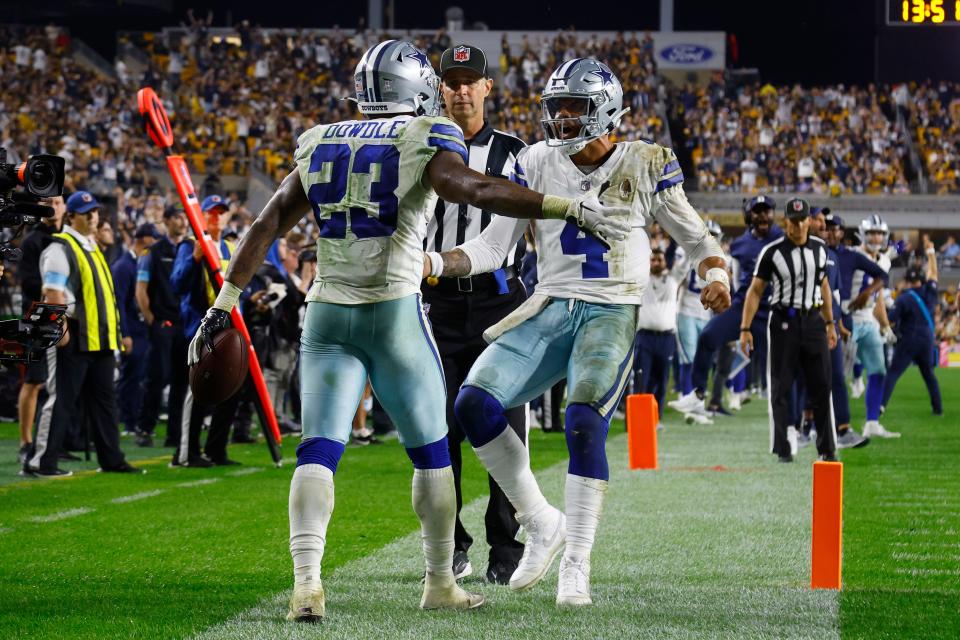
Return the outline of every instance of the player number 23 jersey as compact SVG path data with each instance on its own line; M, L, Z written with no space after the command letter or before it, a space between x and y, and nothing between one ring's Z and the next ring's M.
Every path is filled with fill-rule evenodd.
M317 275L307 300L351 304L371 303L403 297L419 291L423 260L422 246L428 219L432 215L437 196L422 180L425 167L438 150L454 151L467 160L467 151L460 128L450 120L440 117L397 116L392 118L350 121L315 126L302 134L298 140L295 159L301 182L312 208L319 231L317 246Z

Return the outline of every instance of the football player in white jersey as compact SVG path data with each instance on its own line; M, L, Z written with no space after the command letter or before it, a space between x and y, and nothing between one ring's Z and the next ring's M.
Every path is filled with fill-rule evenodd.
M214 307L209 310L189 348L190 363L198 361L201 342L211 347L215 334L229 326L229 314L271 245L312 209L319 229L317 276L310 291L301 342L303 441L298 448L289 501L290 547L294 568L294 585L288 620L317 621L325 614L325 600L320 577L327 527L334 504L333 476L350 434L352 420L369 376L375 393L397 426L401 441L414 464L413 507L421 523L426 571L421 607L463 609L481 606L484 597L464 592L455 582L452 572L455 495L446 436L444 377L419 295L425 230L438 194L446 201L469 204L509 216L566 218L612 243L626 236L628 224L594 199L546 197L508 181L489 178L466 168L467 151L459 126L439 116L438 79L425 54L406 41L384 41L365 52L355 72L356 101L365 120L318 125L300 136L295 154L297 168L287 176L237 248Z
M698 273L696 265L690 266L684 285L680 293L677 318L677 329L679 372L682 395L686 395L693 390L691 375L694 357L699 336L714 313L709 309L705 309L700 300L705 281ZM706 222L708 230L716 239L718 243L722 241L722 229L717 222L711 220ZM687 267L684 255L683 264ZM674 270L680 266L675 265Z
M647 141L615 142L611 137L624 113L621 84L607 66L595 60L578 58L562 64L550 77L542 96L544 140L521 151L514 174L515 182L568 198L598 192L605 203L625 207L630 226L628 237L605 244L564 222L540 221L535 226L539 282L535 293L527 302L484 334L492 343L473 366L457 398L456 413L477 454L517 510L517 518L528 533L524 554L510 584L515 591L530 588L542 578L563 548L557 605L590 605L590 555L609 475L604 446L610 418L629 378L639 307L650 271L650 244L644 227L656 220L684 249L707 283L700 298L704 306L721 311L730 305L729 281L721 249L683 193L681 168L672 151ZM503 410L535 398L563 378L567 379L566 435L570 458L565 493L566 515L548 504L531 473L527 449L507 424ZM424 271L434 275L462 276L495 270L526 229L526 222L499 217L478 238L440 255L431 252Z
M886 288L881 288L877 293L869 297L865 305L856 309L850 309L850 303L846 302L845 312L852 311L853 339L857 346L857 356L864 368L867 378L865 400L866 420L863 431L865 437L898 438L901 433L889 431L879 422L886 369L885 344L894 344L897 339L890 325L886 310ZM877 215L873 215L861 222L859 229L862 244L857 250L879 265L885 272L889 272L891 264L886 252L889 233L888 225ZM870 288L873 277L864 270L858 268L853 271L851 283L851 298Z

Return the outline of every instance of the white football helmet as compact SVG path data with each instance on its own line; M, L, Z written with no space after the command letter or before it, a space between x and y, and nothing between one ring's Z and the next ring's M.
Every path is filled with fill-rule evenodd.
M623 108L623 90L621 84L608 66L592 58L577 58L562 64L552 73L541 95L542 120L547 146L560 147L569 155L576 154L594 139L614 131L623 115L628 112L630 108Z
M396 40L386 40L367 50L357 65L354 76L356 101L362 114L369 116L394 115L409 112L419 115L435 116L440 114L439 79L426 54L409 42Z
M862 245L871 252L878 252L884 250L887 246L889 238L889 228L886 222L877 214L874 214L860 222L859 233ZM878 232L882 233L882 240L879 242L870 242L869 233L874 233Z

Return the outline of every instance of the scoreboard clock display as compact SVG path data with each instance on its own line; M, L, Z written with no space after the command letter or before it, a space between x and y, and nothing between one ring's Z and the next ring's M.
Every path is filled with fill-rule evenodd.
M960 26L960 0L887 0L887 25L892 26L951 26L956 27Z

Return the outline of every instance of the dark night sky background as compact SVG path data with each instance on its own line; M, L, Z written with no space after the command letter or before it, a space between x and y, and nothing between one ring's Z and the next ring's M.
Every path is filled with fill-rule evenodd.
M762 79L778 83L870 82L875 74L875 37L879 43L880 78L888 81L944 77L960 80L960 28L891 28L882 26L886 0L810 0L802 2L759 0L676 0L674 12L676 30L720 30L737 35L740 53L738 66L759 68ZM118 29L154 29L177 23L191 6L198 14L212 7L216 26L246 18L266 26L303 27L355 26L366 10L366 0L270 3L229 0L168 0L173 10L168 13L133 6L120 0L80 0L68 3L51 0L12 3L0 0L0 21L42 22L48 15L71 28L74 33L109 57L113 55L114 32ZM454 0L465 12L467 23L481 21L493 30L516 29L555 29L575 25L579 31L606 30L621 26L626 30L658 29L660 3L656 0L619 0L568 2L526 2L491 0L471 3ZM397 28L439 28L444 22L445 3L409 0L395 0Z

